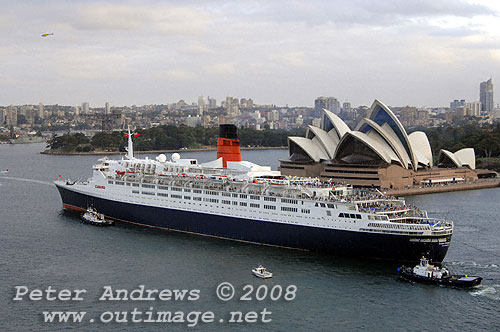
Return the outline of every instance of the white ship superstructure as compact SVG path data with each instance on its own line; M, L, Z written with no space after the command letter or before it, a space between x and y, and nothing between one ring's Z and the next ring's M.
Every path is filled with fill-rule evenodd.
M129 136L128 157L121 160L101 159L93 168L93 176L86 182L56 181L65 209L82 210L91 205L95 206L109 218L142 225L271 245L371 257L404 260L418 260L423 253L436 262L442 260L448 248L453 230L452 222L429 218L426 213L400 199L386 196L376 190L354 189L350 186L321 181L311 178L286 177L268 167L245 161L227 162L224 168L222 157L209 163L200 163L195 159L183 159L175 152L168 161L163 153L154 159L138 159L133 156L132 140Z

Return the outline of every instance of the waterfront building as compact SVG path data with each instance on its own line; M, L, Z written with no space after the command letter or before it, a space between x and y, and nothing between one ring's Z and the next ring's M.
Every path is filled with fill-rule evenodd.
M320 177L324 180L347 183L359 187L369 187L401 189L408 186L442 182L469 181L478 179L475 169L475 157L473 149L464 149L453 153L444 150L440 151L438 167L433 164L433 155L426 133L418 131L408 134L396 115L382 102L375 100L366 118L362 119L353 131L341 118L324 108L321 127L308 126L305 137L288 137L289 158L280 161L280 170L283 174L310 177Z

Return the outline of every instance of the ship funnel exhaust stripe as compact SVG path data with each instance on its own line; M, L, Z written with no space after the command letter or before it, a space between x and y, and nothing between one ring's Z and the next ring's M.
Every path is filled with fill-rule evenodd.
M228 161L233 162L237 162L241 161L240 142L237 136L237 127L232 124L226 124L220 125L219 132L219 136L217 144L217 159L222 158L223 163L223 167L226 168Z

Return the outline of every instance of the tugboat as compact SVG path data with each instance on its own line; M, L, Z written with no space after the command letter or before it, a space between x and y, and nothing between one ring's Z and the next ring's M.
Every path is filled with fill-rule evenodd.
M259 265L259 266L253 269L252 268L252 273L257 277L265 279L270 278L272 278L273 274L271 272L267 271L267 269L261 265Z
M86 212L81 215L82 222L90 224L97 226L110 226L114 224L115 223L111 220L107 220L102 213L98 213L92 206L88 207Z
M441 267L429 264L428 258L422 257L419 264L412 268L410 267L402 266L396 270L404 278L408 280L430 284L438 284L463 288L472 287L479 285L483 278L478 276L458 275L451 275L449 271L445 267Z

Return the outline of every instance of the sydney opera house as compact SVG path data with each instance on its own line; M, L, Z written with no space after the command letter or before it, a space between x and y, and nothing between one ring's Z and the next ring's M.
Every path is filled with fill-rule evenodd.
M352 130L334 113L323 109L321 127L309 126L305 137L288 137L289 158L280 161L280 169L283 174L302 176L319 176L325 180L348 183L356 186L399 189L409 186L450 182L457 182L477 180L478 176L475 170L475 154L472 148L463 149L453 153L444 149L439 152L438 165L433 165L433 155L426 133L418 131L408 134L392 111L380 101L375 99L367 116Z

